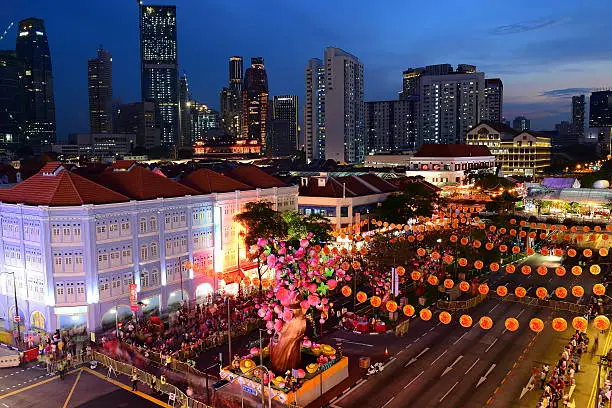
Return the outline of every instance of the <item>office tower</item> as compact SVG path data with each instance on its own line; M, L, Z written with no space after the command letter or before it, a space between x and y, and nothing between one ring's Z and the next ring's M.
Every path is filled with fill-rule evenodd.
M240 56L232 56L229 60L229 84L230 88L234 90L240 96L242 91L243 77L243 58Z
M148 149L160 145L161 132L156 119L156 108L154 103L149 101L137 102L120 105L117 110L117 121L115 125L115 133L133 134L136 135L136 146Z
M156 105L161 132L161 143L168 146L174 146L180 140L180 129L178 73L176 6L152 6L139 3L140 19L141 84L142 101L153 101Z
M246 70L242 92L242 99L241 138L248 144L258 144L264 148L267 135L268 97L268 87L267 74L264 65L264 60L260 57L251 58L251 67Z
M417 96L420 94L420 78L424 72L425 68L410 68L403 72L402 92L400 94L400 99L406 99L410 97Z
M572 96L572 125L570 142L573 144L577 143L584 137L585 117L585 95L581 95L577 96Z
M30 18L20 21L18 35L16 42L16 55L23 63L23 95L24 99L23 116L23 127L25 140L37 153L44 151L45 147L55 142L56 134L56 127L52 67L47 35L43 20L35 18Z
M306 90L306 100L304 106L304 120L305 132L304 145L306 156L308 162L315 160L325 159L325 101L326 79L325 67L320 59L315 58L310 60L306 68L305 78Z
M295 147L291 141L291 124L288 120L278 119L272 119L269 124L269 134L266 151L267 155L273 157L288 156L295 152Z
M22 133L21 122L23 119L23 80L24 66L23 61L17 58L15 51L9 50L0 50L0 146L22 143Z
M608 127L612 126L612 91L608 90L600 91L592 92L590 98L589 127Z
M112 57L110 52L104 50L100 47L98 50L98 57L88 60L88 91L89 103L90 133L94 134L107 133L112 133Z
M239 137L241 130L241 118L242 114L240 107L241 96L234 89L225 87L222 90L220 94L221 120L221 127L226 133L234 137Z
M192 131L194 140L209 140L208 134L211 129L218 129L220 126L220 120L219 113L215 110L210 108L204 104L200 104L196 102L192 102L191 117Z
M325 49L324 63L317 59L310 60L306 70L306 101L305 114L306 136L307 156L308 160L317 159L331 159L339 162L356 163L363 162L365 151L364 139L365 135L365 106L363 101L364 89L363 64L358 58L338 48L330 47Z
M493 78L489 79L485 79L484 101L484 105L482 119L495 123L502 123L503 113L503 84L500 78Z
M272 119L278 121L286 121L288 124L288 134L287 132L288 139L287 143L289 147L289 151L285 155L291 154L297 150L298 146L298 95L282 95L280 96L274 96L272 103Z
M571 123L567 121L562 121L559 123L555 124L555 129L552 133L552 142L553 146L565 146L573 144L572 137L572 129L573 127Z
M179 101L180 113L181 135L179 145L183 147L191 147L195 140L193 136L192 111L192 105L196 103L192 99L188 86L187 76L184 75L179 78Z
M517 116L512 122L512 128L517 131L520 132L527 130L530 130L530 120L526 118L523 116Z
M418 131L417 125L419 116L418 111L419 104L417 97L412 96L406 99L383 101L377 101L365 102L365 136L366 154L371 154L395 151L415 150L416 146Z

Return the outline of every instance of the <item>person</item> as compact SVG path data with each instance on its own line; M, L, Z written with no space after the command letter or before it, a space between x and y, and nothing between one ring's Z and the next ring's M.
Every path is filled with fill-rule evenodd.
M62 380L65 378L65 374L66 366L65 362L63 360L58 363L58 369L60 377L61 381Z
M131 379L132 383L132 391L136 392L137 390L138 380L138 376L137 372L135 368L133 368L132 371Z

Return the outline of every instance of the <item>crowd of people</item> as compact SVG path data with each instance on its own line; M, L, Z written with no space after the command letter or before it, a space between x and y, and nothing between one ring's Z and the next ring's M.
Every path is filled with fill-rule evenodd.
M548 364L544 364L539 374L540 388L544 391L536 408L554 408L567 407L570 402L570 396L569 392L572 385L575 385L575 373L580 370L580 359L587 351L589 340L585 332L576 331L568 343L564 348L557 363L552 369Z

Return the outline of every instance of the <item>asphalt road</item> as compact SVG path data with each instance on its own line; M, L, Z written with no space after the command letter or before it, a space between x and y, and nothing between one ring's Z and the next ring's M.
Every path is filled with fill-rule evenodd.
M500 407L517 406L521 390L517 387L502 389L508 375L524 377L528 381L533 361L525 361L526 354L537 362L537 355L528 355L531 349L545 347L553 334L549 324L538 336L529 329L528 323L531 318L537 317L548 323L552 313L551 309L526 306L522 304L501 301L496 295L492 296L469 312L476 325L468 329L461 327L457 321L459 313L453 315L454 321L448 325L440 324L435 315L429 323L416 319L410 328L407 337L401 341L402 347L382 373L376 374L333 403L337 408L461 407L465 408L486 406L488 402ZM505 284L511 293L520 283L532 297L537 287L544 286L551 292L558 286L570 287L578 282L585 287L586 294L590 294L590 288L597 280L588 273L578 277L569 274L563 277L557 277L551 269L546 276L539 276L535 271L530 275L497 273L490 275L489 284L492 292L499 284ZM365 346L355 337L349 337L344 348L365 355L378 345ZM554 258L535 255L525 262L534 266L546 263L552 268L555 264ZM516 317L521 325L516 332L508 332L503 325L506 317ZM477 324L479 318L485 315L491 317L495 325L489 330L483 330ZM361 336L363 344L372 344L367 336ZM569 318L574 317L567 314L560 314ZM569 301L578 300L570 296Z
M5 368L0 369L0 396L14 390L46 379L48 376L44 367L40 367L35 364L29 364L29 365L17 367Z

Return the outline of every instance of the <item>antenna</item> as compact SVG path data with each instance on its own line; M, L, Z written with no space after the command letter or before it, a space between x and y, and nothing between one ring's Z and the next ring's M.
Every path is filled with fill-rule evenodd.
M10 23L6 29L4 31L2 35L0 35L0 40L4 39L4 38L8 32L14 24L14 22L10 22Z

